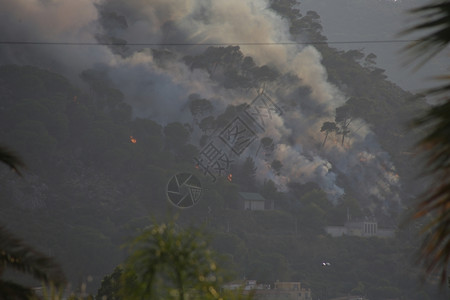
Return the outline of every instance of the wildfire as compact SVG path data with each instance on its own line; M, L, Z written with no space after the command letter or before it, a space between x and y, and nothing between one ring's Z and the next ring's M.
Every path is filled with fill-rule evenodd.
M375 157L374 155L369 153L365 151L358 153L359 161L365 163L372 161L372 160L376 158Z
M130 136L130 142L134 144L138 143L137 142L136 138L135 138L132 136Z
M231 173L227 176L227 180L230 182L232 182L232 174Z

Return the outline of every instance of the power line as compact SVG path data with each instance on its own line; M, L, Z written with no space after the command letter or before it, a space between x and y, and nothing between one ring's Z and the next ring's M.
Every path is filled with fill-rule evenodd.
M251 46L260 46L283 45L314 45L337 44L376 44L399 43L407 43L416 42L419 40L358 40L356 41L332 41L302 42L248 42L226 43L125 43L127 42L119 43L108 43L86 42L52 42L30 41L0 41L0 45L47 45L54 46L58 45L65 46L175 46L173 47L182 46L228 46L232 45Z

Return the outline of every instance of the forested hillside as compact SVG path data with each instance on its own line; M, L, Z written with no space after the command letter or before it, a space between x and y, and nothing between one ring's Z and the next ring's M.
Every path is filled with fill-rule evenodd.
M126 37L120 35L136 21L125 8L113 1L99 5L102 33L96 39L119 42L123 47L109 46L109 50L120 62L113 66L93 65L79 73L75 79L60 74L42 66L0 64L0 142L12 149L23 159L27 167L23 179L3 165L0 169L0 223L40 250L56 258L62 265L74 287L88 281L88 290L95 295L103 277L125 260L126 253L121 246L150 224L151 218L164 219L177 214L179 226L204 225L211 234L214 248L227 257L237 279L247 278L269 283L276 281L301 281L303 285L312 289L314 298L362 294L371 299L445 299L432 283L420 283L420 272L413 263L418 231L416 224L399 225L422 188L416 179L418 170L412 147L422 134L408 125L426 107L425 98L407 92L388 80L376 63L376 55L358 50L340 51L328 45L321 29L320 16L312 11L305 12L292 0L271 0L269 8L270 16L282 20L293 43L307 40L319 42L313 46L296 46L279 53L288 57L285 62L239 45L204 46L199 49L126 47ZM251 144L238 155L227 152L234 161L223 174L219 172L214 181L195 159L235 118L248 112L249 104L262 95L271 100L273 113L262 131L258 126ZM347 237L333 238L325 233L325 225L342 225L350 215L354 218L375 217L382 226L396 228L396 237L392 239ZM167 201L166 189L171 176L181 172L193 173L202 182L203 196L192 208L179 209ZM266 211L240 211L237 201L239 192L254 192L274 201L275 210ZM166 24L165 30L177 37L175 29ZM329 267L322 267L323 261L332 262Z

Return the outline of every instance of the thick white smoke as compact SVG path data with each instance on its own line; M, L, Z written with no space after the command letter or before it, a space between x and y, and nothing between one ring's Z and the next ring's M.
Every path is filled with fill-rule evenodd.
M94 35L97 30L98 13L94 1L90 0L65 1L49 0L5 0L1 2L0 19L0 39L4 42L79 42L96 43ZM73 78L78 77L70 75L78 74L83 70L91 67L95 64L108 62L112 57L111 53L106 47L90 46L8 45L0 45L0 64L27 64L41 67L64 73Z
M197 0L112 0L108 1L70 0L5 0L0 15L0 40L90 42L112 37L133 43L174 44L191 44L177 47L167 46L176 59L162 65L155 62L152 52L144 46L138 47L130 46L119 53L116 48L104 46L0 46L0 63L32 64L47 67L74 77L84 69L100 67L107 71L109 78L126 94L126 99L133 107L135 116L149 117L164 123L175 121L187 122L191 116L185 108L188 95L194 93L211 100L219 110L230 104L249 103L255 95L254 91L227 89L212 79L205 71L191 70L182 62L182 55L202 53L207 47L192 44L204 43L247 44L240 47L244 55L253 57L258 65L268 64L284 74L290 74L299 78L299 83L289 84L280 81L266 87L266 92L281 106L286 108L282 117L273 117L264 134L274 139L276 145L272 158L282 161L283 167L281 175L275 175L262 155L256 157L259 177L272 179L283 188L290 180L305 183L311 181L318 183L334 201L345 192L336 182L338 174L344 174L358 186L361 197L372 196L383 201L396 200L395 188L398 184L398 178L388 156L380 148L368 126L363 121L353 122L351 133L343 146L331 133L325 147L321 147L324 135L319 131L324 121L334 121L334 110L345 103L346 97L334 86L328 82L326 70L321 63L321 54L312 46L302 47L294 45L249 45L253 43L275 43L290 40L288 25L285 20L270 10L267 0L235 0L219 1ZM301 94L300 90L309 92Z

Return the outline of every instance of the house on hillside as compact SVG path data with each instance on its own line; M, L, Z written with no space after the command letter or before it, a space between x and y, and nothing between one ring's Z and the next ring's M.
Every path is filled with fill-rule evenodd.
M255 211L270 210L274 209L274 204L273 200L268 200L258 193L243 192L239 192L238 207L239 209Z
M378 223L375 219L370 219L366 218L365 220L360 220L354 221L348 220L344 226L326 226L325 231L329 234L334 237L338 237L346 235L348 236L371 237L373 236L387 238L391 238L395 236L395 230L392 228L379 228Z

